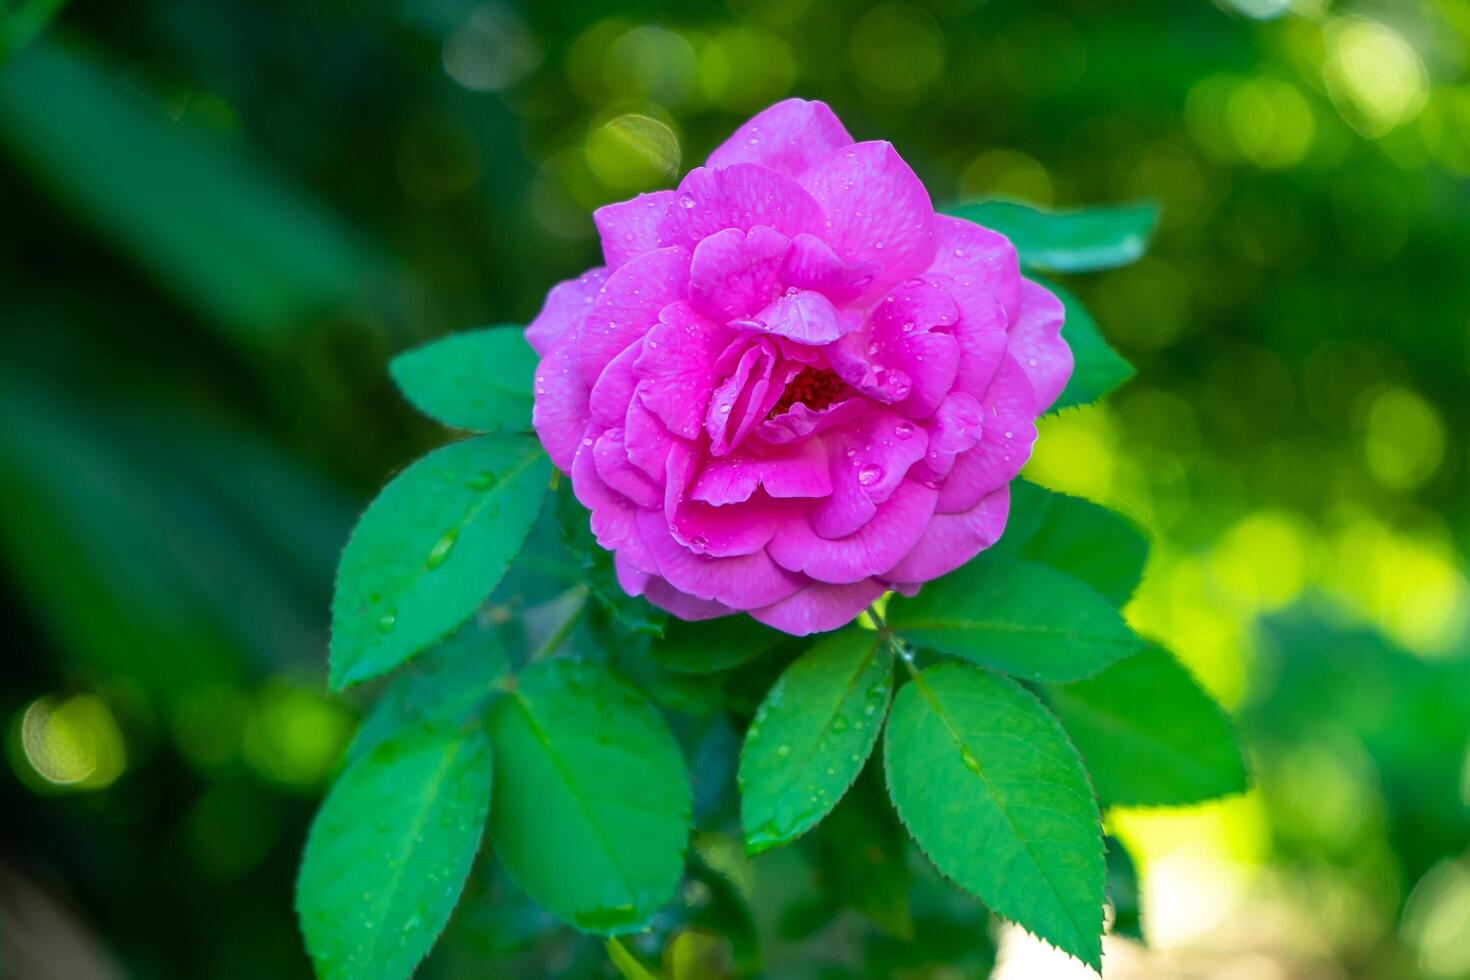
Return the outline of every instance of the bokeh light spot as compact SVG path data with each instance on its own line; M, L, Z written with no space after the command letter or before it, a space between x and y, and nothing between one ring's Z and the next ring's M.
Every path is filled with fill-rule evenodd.
M1376 137L1415 117L1424 108L1429 88L1426 70L1418 54L1408 41L1387 25L1359 16L1338 18L1327 25L1325 36L1327 55L1322 69L1328 91L1346 120L1366 136Z
M732 27L719 31L705 40L700 48L699 81L702 93L714 105L732 112L752 111L779 100L789 92L795 80L796 66L791 52L785 41L773 34L747 27Z
M612 187L629 190L643 190L662 185L678 174L681 160L681 151L678 138L667 124L647 115L631 113L619 116L593 131L587 143L587 160L592 172Z
M1445 448L1445 427L1438 411L1418 394L1405 388L1385 387L1366 395L1367 407L1364 414L1363 453L1369 470L1380 482L1394 489L1411 489L1421 485L1434 475L1443 460Z
M1053 203L1054 194L1052 182L1045 168L1038 161L1022 153L1007 149L993 149L980 154L967 165L961 174L960 187L962 196L975 196L1011 198L1035 205L1048 206Z
M125 771L127 760L123 737L106 703L93 695L83 694L60 700L46 696L30 703L20 714L16 734L25 770L17 769L22 778L32 773L51 786L91 790L102 789L112 784Z
M1242 157L1257 166L1270 169L1289 167L1302 160L1311 147L1315 128L1311 107L1304 96L1290 83L1268 78L1252 78L1240 82L1230 94L1225 104L1225 123Z
M246 762L263 777L293 788L310 789L319 784L336 764L352 726L351 716L339 704L305 688L284 680L276 680L266 684L258 694L244 732L242 748Z
M441 53L444 69L456 82L470 90L487 92L505 89L527 75L539 65L542 55L540 47L526 26L514 12L499 3L491 2L474 8L464 22L445 39Z
M909 105L940 76L945 64L945 47L943 34L931 15L914 5L903 3L884 3L872 8L859 17L853 25L850 41L850 52L856 76L871 92L874 97L893 104Z

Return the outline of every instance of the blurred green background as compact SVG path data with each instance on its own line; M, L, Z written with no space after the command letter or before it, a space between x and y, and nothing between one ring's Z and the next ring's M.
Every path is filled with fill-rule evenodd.
M392 393L384 366L388 355L444 331L533 316L547 287L598 261L590 209L675 180L753 111L790 94L829 101L857 137L891 139L940 200L993 194L1062 207L1155 197L1165 209L1154 252L1127 270L1070 280L1139 375L1107 403L1046 420L1030 477L1129 512L1157 536L1132 622L1168 642L1238 716L1257 785L1248 796L1184 813L1114 813L1111 828L1140 854L1150 948L1109 946L1114 977L1445 978L1470 977L1470 595L1463 556L1470 541L1470 5L1460 0L1204 0L622 1L143 0L125 5L0 0L0 603L6 772L0 784L0 974L16 977L291 977L309 973L290 906L304 826L355 725L356 703L324 696L325 627L334 560L357 510L380 482L439 437ZM1002 936L1003 977L1071 976L1076 970L1015 935ZM444 956L428 973L503 976L477 955ZM475 917L456 924L472 951Z

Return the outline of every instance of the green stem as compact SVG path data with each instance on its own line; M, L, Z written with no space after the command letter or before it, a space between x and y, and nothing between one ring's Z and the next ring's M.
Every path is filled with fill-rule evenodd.
M869 606L867 612L877 626L877 631L898 659L902 662L909 673L915 679L919 678L919 673L913 662L913 652L911 648L894 634L876 604Z
M574 610L565 619L537 649L532 655L527 663L533 662L555 651L570 633L585 610L588 599L588 591L585 585L576 587L582 592L582 603Z

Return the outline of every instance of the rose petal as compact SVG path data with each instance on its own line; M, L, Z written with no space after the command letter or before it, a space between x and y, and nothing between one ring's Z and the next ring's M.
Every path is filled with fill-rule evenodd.
M1067 384L1073 369L1073 355L1062 335L1064 308L1060 300L1044 287L1024 279L1021 284L1019 311L1009 330L1007 350L1017 361L1027 376L1035 393L1038 413L1046 411L1055 401Z
M615 573L620 586L627 595L636 597L642 595L653 576L636 568L621 554L614 554L614 561Z
M635 396L627 407L624 439L630 462L641 470L657 483L664 479L666 462L676 443L682 441L671 435L660 419L643 405L640 396Z
M830 225L819 234L847 262L876 262L881 268L867 292L878 295L897 282L927 270L934 256L934 213L928 193L912 171L888 142L863 142L839 150L806 173L801 182L824 211Z
M584 443L579 448L572 465L571 474L574 494L579 502L590 511L590 527L599 545L605 549L620 554L636 568L646 572L655 572L654 559L643 543L637 524L637 514L642 512L625 497L606 486L596 472L591 446Z
M749 611L752 618L789 634L799 636L836 629L851 622L885 591L885 586L875 578L844 586L815 582L787 599Z
M764 551L736 557L715 558L695 554L675 540L670 534L661 512L641 510L637 512L637 524L643 542L656 564L658 573L677 589L701 599L713 599L737 609L748 609L771 604L789 596L802 586L805 580L777 566Z
M910 477L921 482L936 482L945 478L951 471L957 455L973 447L982 436L982 410L978 401L969 393L951 392L926 424L929 437L928 450L923 458L910 469Z
M626 407L634 396L639 379L634 367L640 354L643 342L640 338L632 344L611 361L597 378L588 397L592 425L599 430L622 425L626 414Z
M766 108L746 123L708 157L708 167L726 167L738 163L754 163L796 178L838 149L853 142L842 124L828 106L821 102L789 99Z
M562 335L538 365L535 375L535 397L532 414L533 427L554 464L564 472L570 472L573 458L581 443L589 420L588 391L578 366L576 354L576 334L569 332Z
M601 239L606 265L615 270L643 253L679 243L678 227L671 219L675 202L674 191L663 190L640 195L630 200L606 205L594 211L593 219Z
M945 215L935 215L936 249L930 272L951 276L958 287L953 293L962 310L978 298L991 298L998 302L1010 318L1016 313L1021 279L1015 248L1003 235L965 220Z
M597 474L608 487L626 497L636 505L647 508L660 506L663 496L662 488L655 484L643 473L629 462L624 440L624 431L620 428L613 428L602 433L594 442L592 454Z
M763 487L770 496L777 498L817 498L831 494L832 487L827 454L820 440L810 440L775 452L766 458L743 453L710 460L693 483L691 497L715 506L722 506L748 500L758 487Z
M733 321L733 326L781 336L800 344L817 346L830 343L850 332L857 326L856 320L840 317L837 310L826 296L816 291L792 291L778 297L752 318Z
M834 493L814 507L811 516L812 528L824 538L835 539L854 533L874 516L877 505L888 499L903 482L911 466L923 458L927 448L927 433L912 421L891 412L874 411L850 429L839 433L834 441L842 451L833 457L831 471Z
M762 337L745 348L730 375L715 387L705 416L705 428L710 438L710 453L714 456L723 456L734 450L754 426L761 422L778 399L788 378L785 373L777 377L778 359L776 348Z
M737 611L717 601L701 599L679 591L661 577L653 576L647 581L643 593L650 603L686 621L701 621L733 614Z
M1004 484L984 497L970 510L954 514L935 514L910 552L884 574L888 580L903 582L924 582L941 576L963 565L999 540L1006 526L1009 506L1009 484Z
M795 237L782 265L781 278L790 286L822 292L834 303L844 303L860 295L872 282L881 268L877 262L847 263L825 242L815 235L802 234Z
M665 307L644 340L634 368L643 381L638 386L638 398L674 433L685 438L696 438L700 431L716 380L715 363L734 335L730 329L700 316L688 304L680 302Z
M1024 373L1012 357L1006 355L982 404L982 434L980 442L956 458L953 469L941 488L937 509L941 513L957 513L970 510L984 497L1013 479L1029 457L1036 435L1035 420L1035 398Z
M781 522L767 546L767 551L777 563L791 571L804 573L819 581L841 584L857 582L870 576L884 574L913 549L920 540L934 509L938 491L905 480L877 509L875 516L854 534L833 540L818 535L806 521L794 520Z
M768 226L789 238L802 233L820 233L823 218L821 208L806 190L789 177L753 164L740 163L721 170L697 168L685 176L677 191L671 220L677 229L678 241L691 247L703 239L727 228L749 230L758 225Z
M727 228L701 240L694 248L690 272L690 300L695 309L719 323L749 316L765 307L780 291L780 269L791 243L787 237L767 226L758 225L746 232L738 228Z
M614 271L596 298L592 311L583 322L578 335L578 362L585 377L594 378L620 353L649 330L657 320L659 312L668 304L684 298L688 283L689 254L684 248L670 247L643 253Z
M554 342L591 312L596 295L606 281L609 271L602 266L589 270L580 277L563 281L550 290L541 310L526 328L525 335L530 346L540 355L545 355Z

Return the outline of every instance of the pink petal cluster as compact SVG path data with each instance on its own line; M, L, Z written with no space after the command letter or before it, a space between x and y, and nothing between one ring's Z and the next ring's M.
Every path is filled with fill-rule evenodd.
M757 114L673 190L646 194L596 211L606 265L556 286L525 334L542 359L535 381L534 426L554 463L568 474L600 544L613 552L622 587L687 620L742 612L795 635L840 627L888 589L907 593L966 562L1001 537L1009 508L1008 485L1031 453L1036 417L1058 397L1072 370L1072 354L1060 335L1064 309L1052 293L1020 276L1013 246L998 233L935 212L924 187L887 141L855 142L826 104L791 99Z

